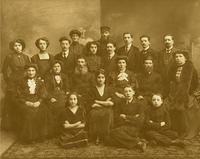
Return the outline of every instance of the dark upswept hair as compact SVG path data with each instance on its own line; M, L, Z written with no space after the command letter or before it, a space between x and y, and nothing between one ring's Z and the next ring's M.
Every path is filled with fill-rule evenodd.
M97 47L97 52L98 52L99 48L99 43L96 41L89 41L86 45L87 52L90 52L90 49L91 45L96 45ZM97 53L97 54L98 54L98 53Z
M70 44L71 44L71 40L65 36L64 36L60 38L59 39L60 44L62 41L68 41L69 43Z
M35 42L36 47L39 48L39 41L42 40L46 42L47 46L48 47L50 43L47 37L40 37L42 38L38 38Z
M176 54L182 54L188 61L190 59L189 54L190 53L186 50L178 50L174 52L173 56L175 57Z
M102 69L98 69L95 73L95 79L99 76L97 75L104 74L102 75L106 76L106 74L105 70L101 68Z
M79 30L75 29L71 30L69 34L71 38L74 34L77 34L80 38L81 36L81 32Z
M14 44L16 43L20 43L22 46L22 52L24 50L26 46L24 40L20 39L16 39L12 41L9 43L9 48L12 50L14 50Z
M151 94L151 99L152 99L154 95L160 96L163 101L164 97L160 92L156 92Z
M53 62L51 64L51 68L53 68L55 64L58 64L56 63L60 64L61 68L62 71L63 66L63 62L59 60L53 60Z
M140 35L140 40L145 37L146 38L150 41L150 36L146 35L142 35L141 37Z

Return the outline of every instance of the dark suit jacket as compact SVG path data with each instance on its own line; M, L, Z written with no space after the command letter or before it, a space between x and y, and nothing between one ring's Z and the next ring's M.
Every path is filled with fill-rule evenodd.
M69 52L69 54L67 58L66 58L62 56L62 52L57 54L56 54L54 58L57 60L59 60L63 62L63 66L62 71L63 73L68 74L68 75L73 73L75 68L76 60L76 55L71 52Z
M128 58L128 62L127 66L128 70L135 72L138 72L138 68L139 70L138 65L139 55L140 51L139 53L139 48L132 45L131 46L131 47L129 51L127 52L126 53L125 46L120 47L117 51L117 54L120 56L127 56Z
M117 55L116 54L111 58L113 59L109 59L109 57L108 56L104 56L102 59L102 66L101 66L105 71L107 76L110 72L113 72L117 70L117 66L116 61Z
M146 57L151 56L153 57L154 69L157 73L159 69L158 68L158 53L154 50L151 48L147 49L149 50L143 51L145 50L140 51L139 60L139 65L138 63L139 67L139 72L142 72L144 70L144 66L142 65L144 65L144 61Z

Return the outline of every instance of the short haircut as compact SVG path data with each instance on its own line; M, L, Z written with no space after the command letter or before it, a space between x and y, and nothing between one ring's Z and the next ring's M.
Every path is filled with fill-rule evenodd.
M125 89L126 88L131 88L135 93L135 90L133 86L129 84L128 84L124 86L124 91Z
M95 72L95 76L96 80L97 78L100 74L104 74L102 75L106 76L105 70L103 69L99 69Z
M48 47L50 43L47 37L40 37L42 38L38 38L35 42L36 47L39 48L39 41L42 40L46 42L47 46Z
M12 41L9 43L9 48L12 50L14 50L14 47L15 43L20 43L22 46L22 52L24 50L26 46L24 40L20 39L16 39Z
M124 32L123 35L124 38L124 35L128 34L132 37L130 38L133 38L133 34L129 32Z
M163 98L163 95L161 93L157 92L158 93L152 93L151 99L152 99L154 95L160 96L163 101L164 96Z
M71 44L71 40L65 36L64 36L59 39L60 44L62 41L68 41L69 43L70 44Z
M174 36L171 34L166 34L163 36L163 40L166 36L170 36L172 39L173 40L174 40Z
M142 35L141 37L140 35L140 40L143 38L147 38L150 42L150 36L146 35Z
M113 44L114 47L116 47L116 43L112 40L110 40L107 42L107 46L109 44Z

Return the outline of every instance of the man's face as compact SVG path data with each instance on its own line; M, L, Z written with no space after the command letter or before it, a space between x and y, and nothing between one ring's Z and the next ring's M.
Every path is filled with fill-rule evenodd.
M155 107L160 107L161 106L163 102L162 98L158 95L153 95L152 100L152 105Z
M132 43L133 41L133 39L130 34L124 34L123 39L125 44L128 45Z
M164 43L166 48L170 48L173 47L174 43L174 41L172 37L173 36L165 36L164 39Z
M101 38L105 40L108 40L110 35L110 32L108 31L102 31L101 34Z
M115 52L116 49L114 45L115 44L109 43L107 45L107 51L109 54Z
M67 51L69 49L70 45L70 44L68 40L64 40L60 42L60 45L63 51Z
M130 87L125 87L124 90L124 94L126 99L129 100L133 98L135 94L135 91Z
M76 42L80 42L79 41L80 38L78 34L72 34L72 38L71 36L72 40L72 41Z
M79 68L82 68L86 66L86 62L84 58L81 58L77 59L77 64Z
M147 72L151 72L153 68L153 61L151 60L145 60L144 63L144 67Z
M148 38L147 37L143 37L140 39L142 47L145 48L149 47L150 46L150 42Z

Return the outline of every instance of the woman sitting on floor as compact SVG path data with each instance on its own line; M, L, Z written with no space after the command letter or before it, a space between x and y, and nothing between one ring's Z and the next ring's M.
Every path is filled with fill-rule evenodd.
M84 109L80 106L78 94L75 92L71 92L73 93L70 93L67 101L65 110L62 112L61 112L59 121L60 121L61 130L61 134L59 142L62 147L67 148L83 146L87 145L88 141L87 137L87 133L84 131L85 123L85 113Z

